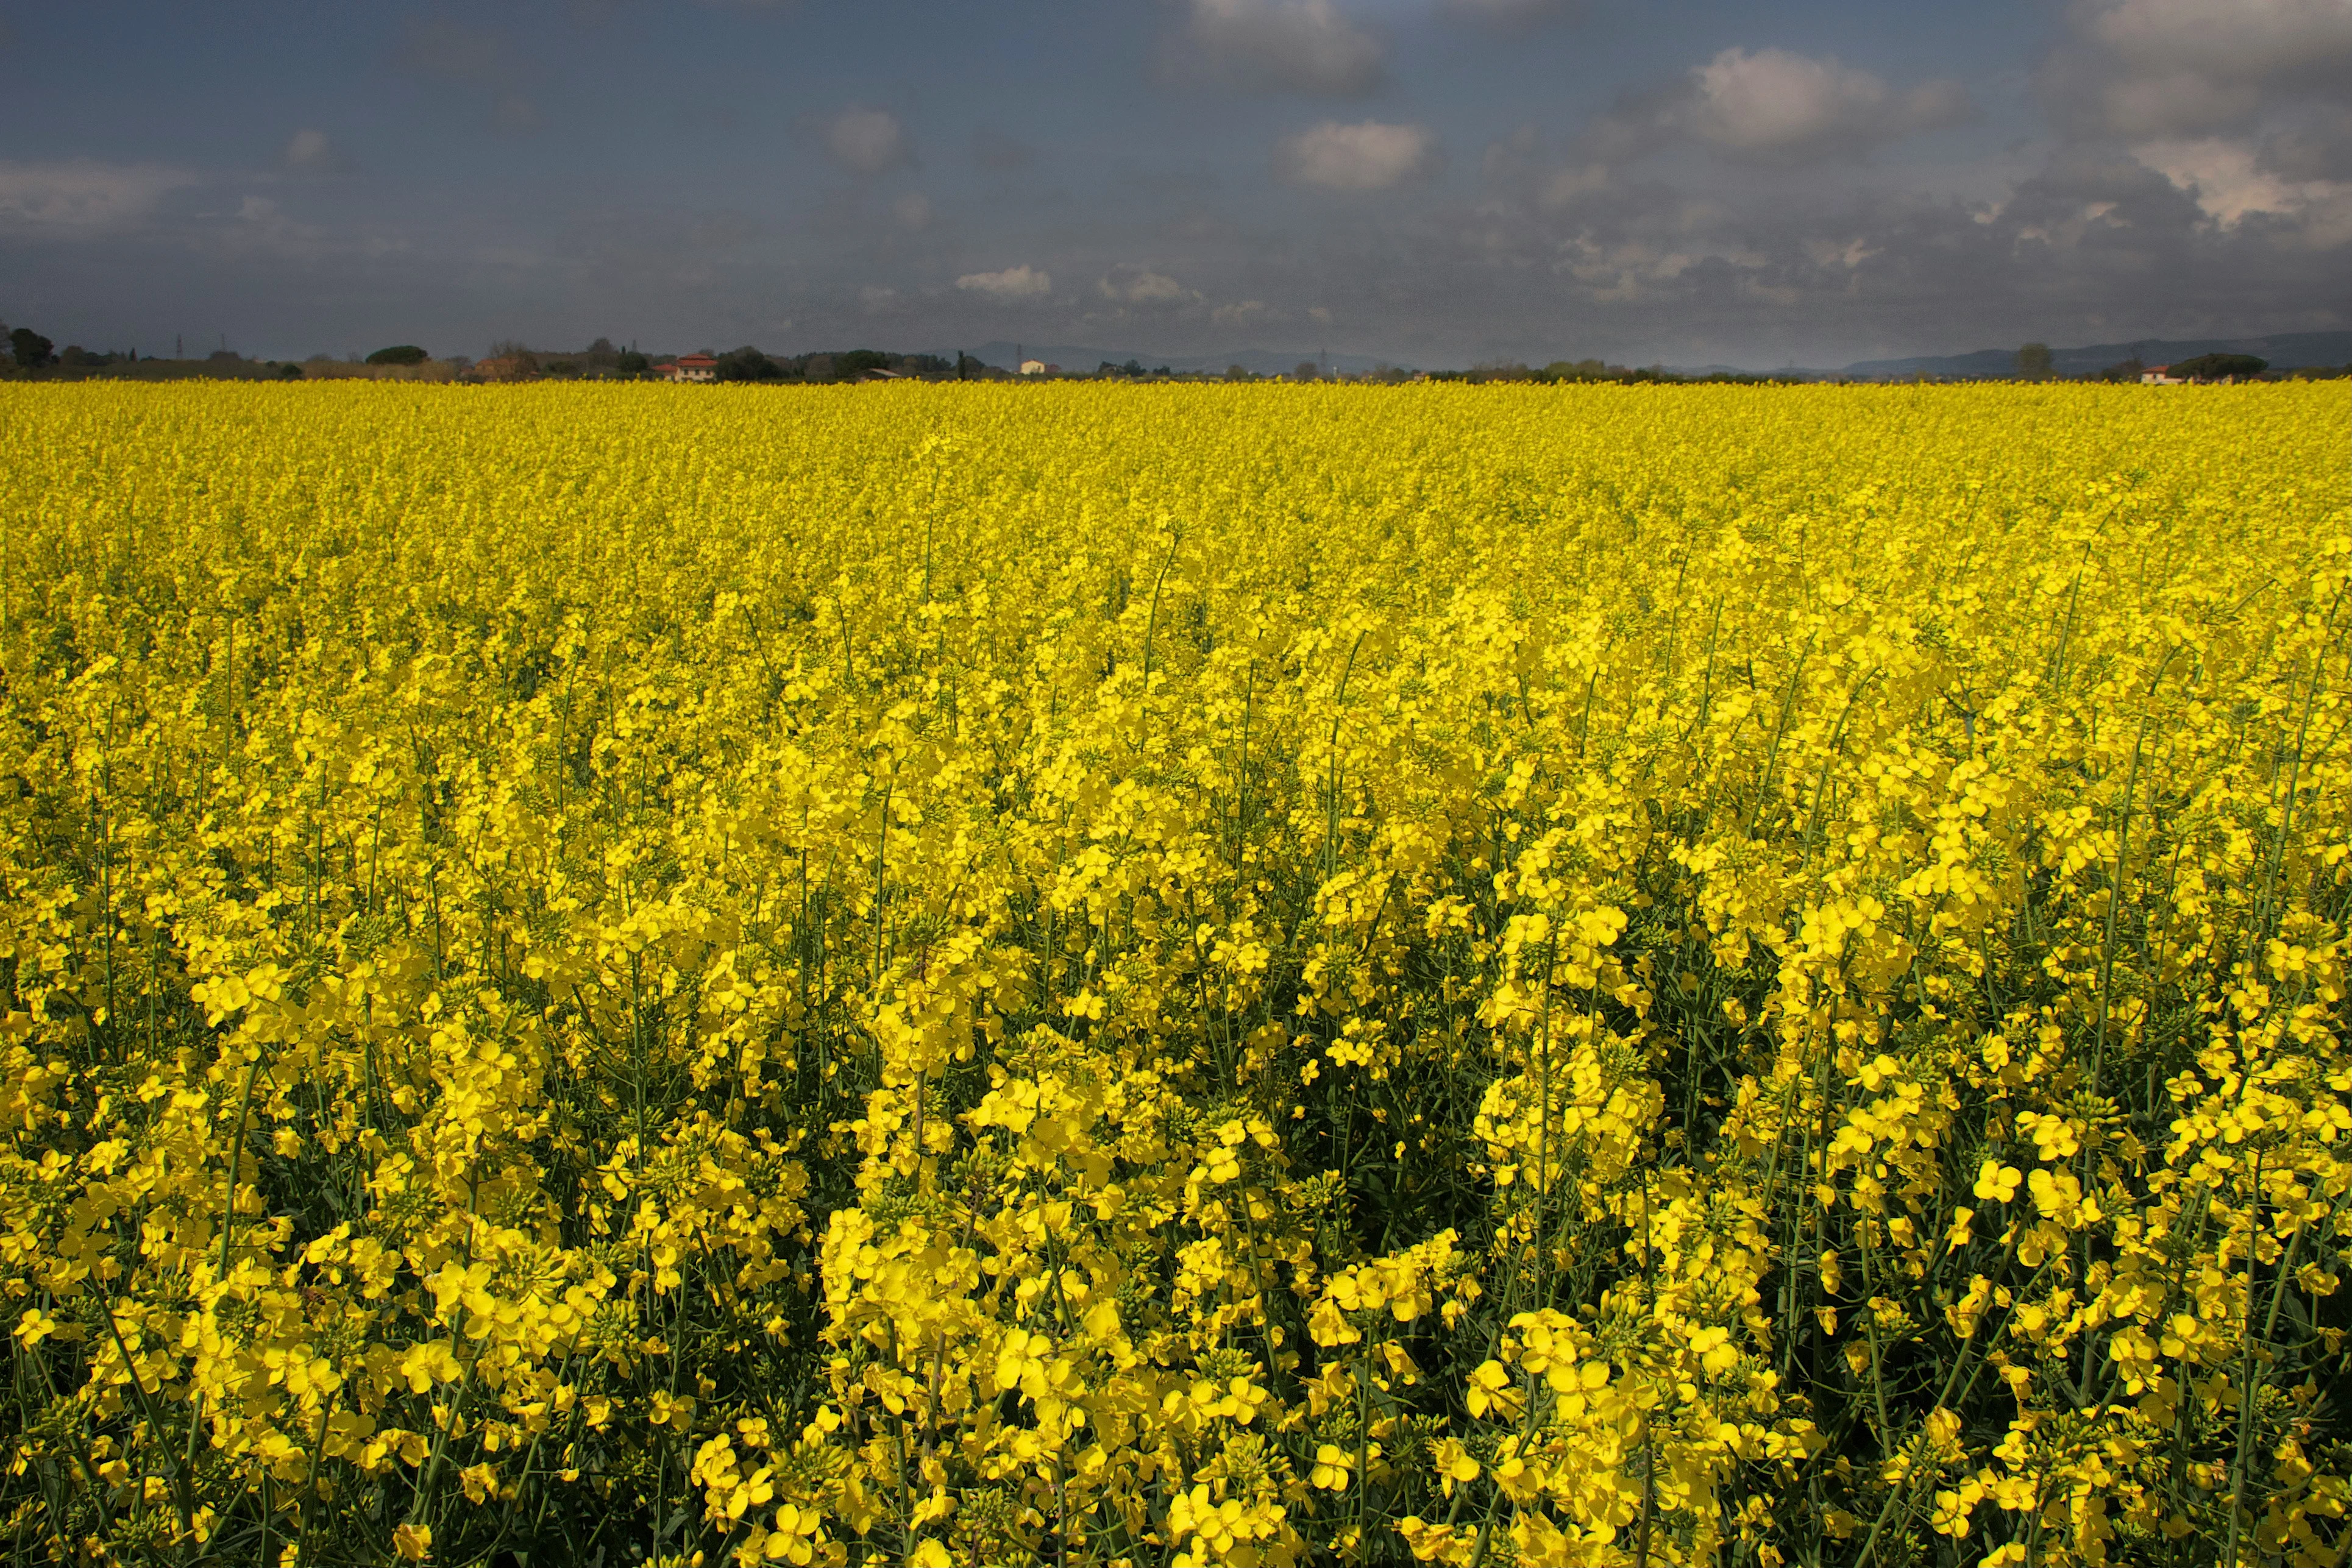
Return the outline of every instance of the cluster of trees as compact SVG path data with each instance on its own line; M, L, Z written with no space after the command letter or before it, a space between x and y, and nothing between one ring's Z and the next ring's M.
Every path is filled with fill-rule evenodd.
M54 362L54 345L50 340L28 328L18 328L8 333L8 340L13 360L18 368L28 370L38 369Z
M2178 379L2195 380L2244 379L2259 376L2268 369L2268 361L2257 356L2233 353L2209 353L2175 363L2168 370Z
M2165 369L2171 378L2187 381L2250 380L2270 374L2269 361L2256 355L2216 351L2173 362ZM2136 355L2082 379L2112 382L2137 382L2148 367ZM2048 350L2042 345L2030 344L2019 351L2020 371L2028 379L2044 379L2050 374ZM2285 378L2305 380L2352 376L2352 364L2342 367L2299 367L2278 372ZM2040 368L2038 373L2028 370L2029 354Z
M503 340L492 344L484 364L496 363L509 379L556 378L561 379L629 379L645 375L650 368L650 358L633 348L622 349L606 337L599 336L585 348L578 350L538 350L517 340Z
M225 348L196 361L141 356L137 350L93 350L71 342L59 350L50 338L28 327L11 329L0 322L0 364L19 372L75 372L65 379L81 379L87 372L101 371L142 380L184 379L191 376L244 380L301 376L299 365L249 359Z
M774 356L749 343L716 355L719 382L756 383L816 383L856 381L877 371L925 379L1001 377L1005 373L961 354L954 360L929 353L898 354L866 349ZM582 350L539 350L512 339L494 343L488 357L471 368L504 379L638 379L651 375L658 369L652 358L634 348L622 349L602 336ZM368 358L372 363L411 363L416 361L382 357L423 351L403 347L380 350Z
M898 354L866 349L813 352L793 356L772 356L748 344L718 356L718 378L723 382L823 383L857 381L879 371L898 376L937 379L961 375L967 379L980 362L960 353L955 361L929 353Z
M1577 361L1554 361L1538 369L1515 361L1496 361L1481 364L1465 371L1431 371L1429 380L1477 384L1493 382L1654 384L1772 384L1787 379L1766 374L1724 371L1713 371L1701 375L1683 375L1658 365L1630 367L1589 358Z

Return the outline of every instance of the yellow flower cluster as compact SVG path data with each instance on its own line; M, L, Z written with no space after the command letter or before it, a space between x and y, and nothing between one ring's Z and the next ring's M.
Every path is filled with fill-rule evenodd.
M2132 389L852 388L777 392L321 386L0 388L11 457L0 518L0 1283L13 1332L0 1520L18 1557L63 1563L1303 1565L2337 1564L2352 1498L2344 1343L2352 1092L2344 994L2352 894L2352 521L2339 392L2256 385L2158 400Z

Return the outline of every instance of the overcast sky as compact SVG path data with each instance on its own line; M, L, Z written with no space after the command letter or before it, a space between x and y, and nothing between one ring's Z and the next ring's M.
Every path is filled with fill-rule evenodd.
M652 348L949 349L999 339L1181 354L1248 348L1370 353L1421 366L1597 355L1635 362L1834 365L1874 355L2352 326L2352 0L1971 0L1967 4L1589 0L798 0L795 4L479 0L465 5L0 0L0 319L93 348L231 348L278 358L402 342L479 356L496 338L574 347L599 334Z

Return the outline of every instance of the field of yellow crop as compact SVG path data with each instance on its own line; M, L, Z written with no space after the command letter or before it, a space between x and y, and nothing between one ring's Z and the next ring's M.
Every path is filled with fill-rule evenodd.
M2352 916L2352 411L2339 388L452 388L339 385L0 388L0 1280L10 1337L0 1531L14 1562L162 1563L1479 1565L2336 1564L2352 1526L2348 921Z

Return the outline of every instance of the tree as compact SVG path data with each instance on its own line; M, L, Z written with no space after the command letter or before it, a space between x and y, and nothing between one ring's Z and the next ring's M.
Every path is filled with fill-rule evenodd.
M1307 382L1318 379L1318 368L1315 362L1302 361L1296 365L1292 372L1292 380L1299 382Z
M413 366L424 362L428 357L426 350L412 344L403 344L383 348L367 355L365 362L371 365Z
M2017 350L2015 358L2020 375L2026 380L2039 380L2046 377L2052 372L2053 354L2047 345L2040 342L2029 342Z
M2100 380L2112 382L2137 382L2144 372L2146 367L2136 354L2107 368L2100 373Z
M23 369L38 369L52 362L54 346L51 340L28 328L19 328L10 332L8 341L16 364Z
M614 368L621 375L642 375L649 369L650 360L644 354L633 350L619 353Z
M2255 356L2237 353L2215 352L2198 356L2174 363L2170 368L2170 374L2177 378L2194 381L2220 380L2226 377L2249 378L2260 375L2268 368L2267 361Z
M854 381L868 371L889 368L888 355L872 350L861 349L837 354L834 361L834 374L836 380Z
M1254 379L1251 372L1244 366L1238 363L1228 364L1223 377L1230 382L1246 382Z
M718 356L715 374L719 381L728 382L754 382L782 380L786 372L756 347L747 345Z

